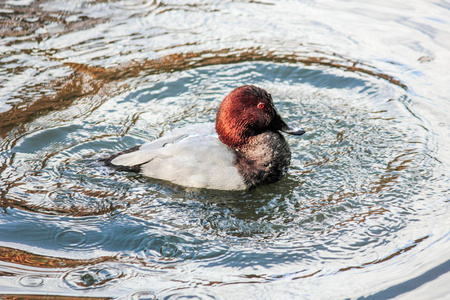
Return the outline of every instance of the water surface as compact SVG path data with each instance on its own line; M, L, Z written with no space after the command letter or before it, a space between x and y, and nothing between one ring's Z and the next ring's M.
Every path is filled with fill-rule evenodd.
M436 298L446 296L450 266L449 243L449 110L448 93L449 5L439 1L386 2L360 1L263 1L188 1L71 1L8 1L0 5L1 24L0 61L0 193L2 208L0 215L0 295L44 295L110 297L121 299L176 299L186 297L205 299L249 299ZM292 152L291 170L279 183L244 192L230 192L193 189L106 168L98 159L159 137L174 128L194 123L214 121L217 106L230 91L241 84L254 84L269 90L283 119L308 131L303 137L287 136Z

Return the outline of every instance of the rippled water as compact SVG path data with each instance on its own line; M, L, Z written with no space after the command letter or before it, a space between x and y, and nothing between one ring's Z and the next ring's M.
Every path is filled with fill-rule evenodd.
M0 180L0 296L43 295L110 297L121 299L247 299L438 298L447 296L450 265L449 214L450 140L448 71L450 59L450 5L444 1L381 2L377 1L226 1L30 1L0 2ZM192 123L213 121L218 104L233 88L243 84L254 84L269 90L284 120L308 129L304 137L287 137L293 153L290 172L281 182L244 192L229 192L191 189L104 167L97 159L158 137L171 129Z

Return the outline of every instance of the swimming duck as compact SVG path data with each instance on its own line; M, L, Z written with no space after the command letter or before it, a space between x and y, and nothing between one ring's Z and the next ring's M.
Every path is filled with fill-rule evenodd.
M302 129L293 129L284 122L275 108L270 94L263 89L252 85L244 85L233 90L222 102L217 112L215 123L208 123L196 124L177 129L158 139L113 155L104 160L105 164L120 171L129 171L138 172L148 177L169 181L183 186L190 187L223 190L244 190L279 181L286 173L290 164L291 154L289 146L281 132L300 136L306 132Z

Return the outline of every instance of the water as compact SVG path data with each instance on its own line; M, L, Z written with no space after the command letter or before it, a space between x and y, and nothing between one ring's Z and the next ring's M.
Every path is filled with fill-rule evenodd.
M450 112L448 78L450 38L450 5L444 1L322 1L229 1L114 1L7 1L0 4L1 27L0 56L0 184L2 209L0 213L0 295L45 295L107 297L122 299L245 299L444 298L449 292L449 222ZM155 138L172 129L192 123L213 121L219 103L229 91L242 84L254 84L268 89L285 121L308 129L303 137L287 136L293 155L289 174L278 183L245 192L230 192L190 189L124 172L116 172L101 165L97 159Z

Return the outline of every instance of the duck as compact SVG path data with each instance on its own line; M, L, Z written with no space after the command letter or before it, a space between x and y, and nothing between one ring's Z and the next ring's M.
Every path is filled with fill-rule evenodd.
M246 190L279 181L287 172L290 166L291 154L289 145L281 132L293 135L303 135L305 130L291 127L281 118L274 105L271 95L265 89L252 85L243 85L232 90L222 101L217 111L215 122L194 124L179 128L157 139L112 155L103 160L106 166L113 168L118 171L137 172L147 177L171 182L185 187L220 190Z

